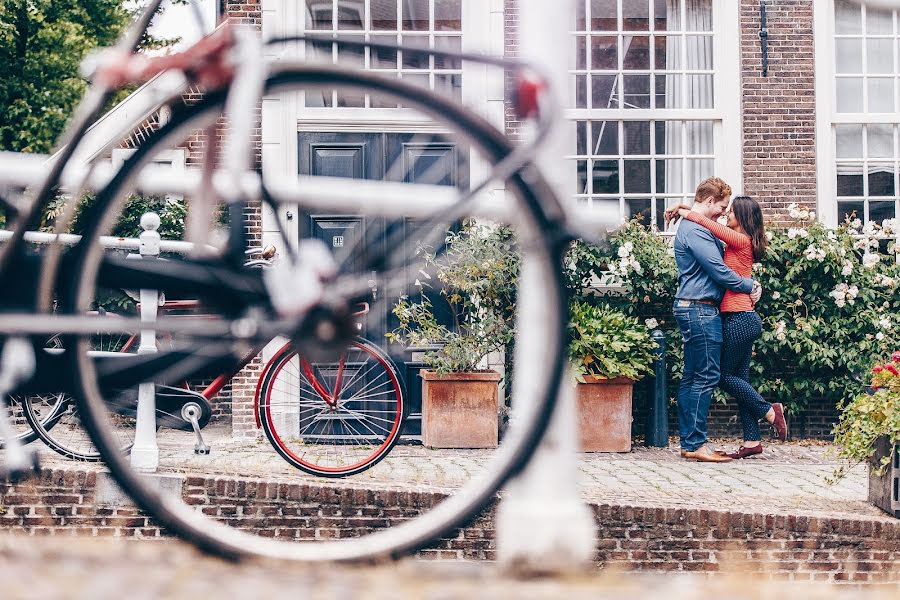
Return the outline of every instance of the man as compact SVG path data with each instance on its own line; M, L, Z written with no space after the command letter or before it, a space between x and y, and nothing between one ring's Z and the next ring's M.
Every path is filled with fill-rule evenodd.
M749 294L755 303L763 292L759 283L749 278L742 278L724 264L722 246L708 229L683 218L679 223L674 243L675 256L679 274L679 283L674 306L674 313L684 339L684 369L678 395L678 408L681 454L683 458L708 462L728 462L732 458L711 450L707 444L707 420L712 394L720 379L720 360L723 337L719 307L725 288ZM714 221L726 211L732 192L730 186L718 177L711 177L700 183L696 191L692 209Z

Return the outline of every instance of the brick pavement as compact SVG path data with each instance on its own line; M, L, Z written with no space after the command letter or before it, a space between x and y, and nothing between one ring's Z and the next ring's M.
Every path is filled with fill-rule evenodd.
M579 455L580 491L584 499L596 504L612 504L644 507L693 508L751 513L786 513L815 516L888 518L867 502L867 471L862 464L852 468L846 478L834 485L826 482L838 463L828 455L828 444L766 444L763 456L719 465L689 462L680 458L674 445L668 449L648 448L636 445L630 454L583 454ZM364 473L340 480L324 480L297 471L277 455L265 439L233 439L225 428L209 427L203 432L214 451L206 457L192 454L193 436L182 432L167 432L160 435L161 471L244 476L272 480L358 488L453 492L481 470L492 454L487 450L431 450L418 445L400 445L382 462ZM45 451L45 464L63 468L72 464Z

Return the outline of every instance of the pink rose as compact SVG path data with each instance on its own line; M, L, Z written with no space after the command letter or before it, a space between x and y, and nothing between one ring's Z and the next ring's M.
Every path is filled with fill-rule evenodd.
M896 363L900 363L900 350L896 351L894 351L891 355L891 360Z
M895 376L900 376L900 372L894 364L888 364L883 368Z
M872 372L877 374L878 373L882 372L884 369L882 366L878 365L877 365L872 368Z

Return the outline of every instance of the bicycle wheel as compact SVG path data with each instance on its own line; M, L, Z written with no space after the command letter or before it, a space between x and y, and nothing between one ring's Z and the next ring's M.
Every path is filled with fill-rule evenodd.
M51 449L66 458L84 462L100 462L102 457L82 424L76 403L72 397L62 393L25 396L22 403L25 418L38 437ZM112 432L119 441L120 453L127 453L133 445L134 433L134 421L132 417L119 415L112 422Z
M28 444L39 438L38 435L31 426L26 418L23 406L23 400L21 396L9 396L6 402L6 411L9 422L16 434L15 438L22 444ZM0 438L0 448L4 447L4 441Z
M350 344L336 362L311 362L288 343L266 364L257 393L257 416L273 448L291 465L310 474L327 477L340 477L357 474L372 467L385 457L399 440L406 408L400 376L390 358L380 348L363 339L357 339Z
M519 252L541 298L531 305L539 308L518 315L517 335L540 340L540 351L516 356L517 368L543 375L524 388L536 401L516 410L503 442L477 476L464 483L436 507L414 518L355 539L326 541L303 540L283 541L249 534L252 523L246 520L232 527L185 504L180 498L164 495L131 470L117 450L106 423L107 404L102 394L101 375L87 356L90 341L83 335L73 336L81 350L72 354L85 423L119 485L163 526L207 550L229 556L258 555L309 561L349 561L396 557L412 552L447 534L486 506L503 484L526 464L545 428L555 400L564 361L563 339L565 308L561 264L564 242L549 214L560 214L558 203L537 171L530 167L503 182L513 202L495 214L494 220L507 221L515 227ZM490 124L451 99L394 79L328 66L284 63L270 66L266 94L288 93L338 90L351 96L378 96L415 113L420 122L428 122L427 138L462 140L465 156L480 167L495 165L512 151L509 142ZM99 191L82 247L75 249L78 269L68 314L79 315L90 309L100 280L114 271L95 239L113 225L120 206L141 171L157 154L213 122L222 114L223 94L210 93L203 101L189 108L174 107L169 122L148 138L124 164L105 189ZM187 297L211 296L223 307L221 323L207 321L189 330L186 322L168 324L162 316L157 323L157 329L192 333L205 350L189 354L195 366L215 355L215 348L253 344L280 322L264 319L248 322L251 306L230 311L224 296L260 294L258 284L231 270L226 277L219 265L188 261L167 263L165 277L169 284L180 282ZM325 197L314 186L295 201L309 210L334 213L376 214L385 207L406 211L420 223L447 231L446 213L429 214L422 200L446 192L439 175L426 186L416 187L414 201L405 195L408 169L400 168L400 176L386 182L366 182L372 192L360 198L324 178L315 182L336 192ZM118 281L151 267L143 261L115 266ZM303 344L305 332L298 324L278 334ZM187 356L165 374L170 378L183 377L189 361ZM153 283L129 282L128 287L165 289L159 271ZM406 247L389 248L411 263L415 254ZM379 288L382 303L391 299L387 286ZM403 276L416 273L417 264L407 264ZM398 269L383 271L397 277ZM353 274L367 278L367 272Z

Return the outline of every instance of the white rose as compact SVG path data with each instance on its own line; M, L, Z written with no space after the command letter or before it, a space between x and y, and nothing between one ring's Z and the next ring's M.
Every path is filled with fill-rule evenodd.
M627 242L622 246L627 249L629 253L632 251L633 251L633 245L631 242Z
M650 329L654 329L658 327L658 321L654 318L650 318L645 320L645 325Z
M637 260L633 260L632 259L631 264L635 272L639 274L639 275L642 274L642 267L638 261Z
M858 230L861 229L862 225L862 221L858 218L854 218L849 222L849 226L854 229Z
M878 332L875 336L876 339L880 341L884 339L885 336L884 335L882 332Z
M852 285L847 289L847 293L850 297L855 299L858 295L859 291L858 287L856 285Z
M771 241L773 239L774 235L774 233L770 230L765 232L766 237L768 241Z
M862 259L862 263L865 268L871 268L878 264L880 260L880 256L878 254L866 253Z
M625 258L629 256L630 256L630 250L623 245L623 246L618 249L617 253L620 258Z
M776 300L780 299L781 295L779 291L774 291L772 294L772 298Z
M845 261L841 272L842 276L848 276L852 274L853 270L853 264L849 261Z
M815 220L816 216L816 215L815 211L810 211L808 216L810 220Z

